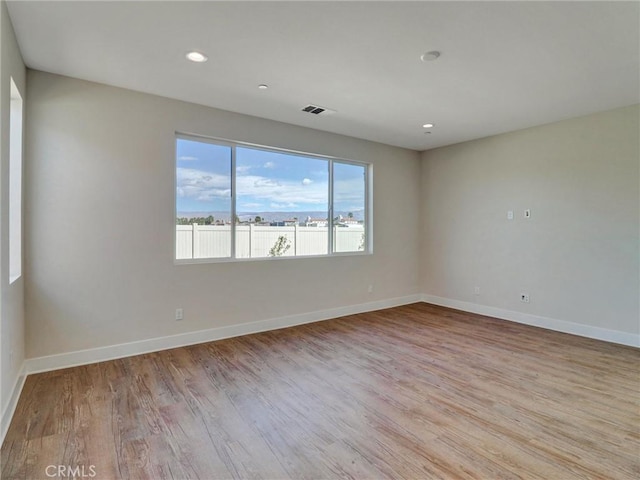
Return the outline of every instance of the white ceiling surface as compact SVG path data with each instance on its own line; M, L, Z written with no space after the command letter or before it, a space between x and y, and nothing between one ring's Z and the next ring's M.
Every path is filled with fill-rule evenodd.
M57 2L9 1L8 8L26 64L31 68L159 95L218 108L418 150L423 150L640 102L640 2L134 2ZM309 102L338 111L332 116L315 116L300 111ZM200 49L210 57L203 65L186 61L185 52ZM443 53L437 61L422 63L419 55L433 49ZM435 123L432 134L425 134L422 123ZM261 82L270 85L268 90L256 89Z

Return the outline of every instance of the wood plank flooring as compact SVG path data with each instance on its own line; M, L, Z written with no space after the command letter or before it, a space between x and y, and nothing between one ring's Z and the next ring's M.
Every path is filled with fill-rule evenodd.
M430 479L478 478L483 479L640 479L640 350L422 304L414 304L330 321L29 376L1 451L2 479L46 479L50 464L81 468L86 478L107 479L379 479L383 478Z

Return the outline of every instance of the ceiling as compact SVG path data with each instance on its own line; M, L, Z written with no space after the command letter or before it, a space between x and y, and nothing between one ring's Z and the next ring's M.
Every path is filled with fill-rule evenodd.
M424 150L640 102L640 2L268 2L109 2L8 1L8 7L25 63L31 68L374 141L419 150ZM318 116L300 111L309 102L338 111L334 115ZM194 49L208 54L209 62L198 64L186 61L185 54ZM442 52L437 61L421 62L420 55L433 49ZM429 135L421 125L435 123ZM268 84L268 90L258 90L258 84Z

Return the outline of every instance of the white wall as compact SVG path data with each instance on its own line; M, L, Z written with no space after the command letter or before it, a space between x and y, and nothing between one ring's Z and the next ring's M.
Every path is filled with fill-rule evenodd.
M305 313L418 294L419 219L414 210L419 201L420 159L416 152L125 90L35 71L28 71L26 179L25 186L27 357L37 357L264 319ZM174 131L206 135L370 162L374 164L374 255L174 266ZM185 321L174 321L175 308L184 307ZM368 284L374 284L374 293L368 293Z
M640 200L639 107L633 106L423 152L422 157L422 284L424 293L446 299L479 304L594 327L637 335L640 329L639 204ZM530 293L530 304L519 302L520 292ZM528 208L533 212L529 220L523 219L523 211ZM514 210L515 220L507 221L507 210ZM480 287L480 296L473 295L475 285Z
M438 149L421 154L364 141L36 71L28 71L26 187L26 282L27 356L31 358L323 310L406 296L418 293L637 335L639 310L638 107L625 108ZM174 131L207 135L371 162L374 166L374 255L176 266L173 262ZM174 310L184 307L185 321L174 322ZM519 303L520 292L531 294L531 304ZM523 209L532 209L532 219L524 221ZM507 209L516 212L514 221L506 221ZM475 285L481 288L480 296L472 295Z
M4 1L0 1L0 136L0 273L0 410L2 414L2 424L0 430L0 438L6 429L12 401L11 395L17 391L13 388L19 382L21 369L25 356L25 352L23 279L21 278L9 285L9 154L11 86L9 79L13 79L23 99L26 99L25 78L25 69Z

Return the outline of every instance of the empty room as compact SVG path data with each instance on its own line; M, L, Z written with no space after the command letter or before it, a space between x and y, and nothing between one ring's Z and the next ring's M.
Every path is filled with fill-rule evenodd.
M216 1L0 1L0 477L4 479L460 479L635 479L640 477L640 2Z

